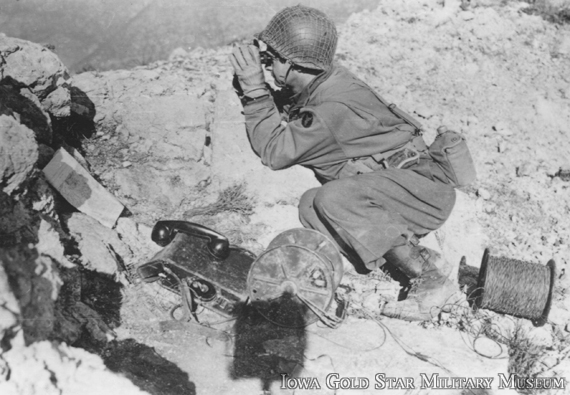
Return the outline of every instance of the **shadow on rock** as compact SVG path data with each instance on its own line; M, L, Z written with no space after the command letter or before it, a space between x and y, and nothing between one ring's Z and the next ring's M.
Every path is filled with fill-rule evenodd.
M94 104L85 92L74 86L68 86L71 98L70 105L71 109L70 116L60 118L54 117L51 118L56 145L60 145L66 143L77 149L84 154L82 146L82 141L87 138L91 138L96 132L95 124L93 121L96 111Z
M195 395L196 391L195 384L190 381L188 374L181 370L178 366L159 355L153 348L138 343L132 339L128 339L123 341L109 343L103 351L101 355L107 367L114 372L123 374L125 376L141 389L155 395L175 395L179 394L190 395Z
M109 339L114 337L113 329L120 325L120 309L122 302L121 284L115 281L110 275L78 268L60 268L60 276L63 281L55 307L55 321L54 332L51 336L51 340L65 341L74 346L86 349L91 352L98 353L98 350L105 346Z
M26 345L45 339L53 332L54 324L54 305L52 301L54 286L48 279L35 274L38 267L44 270L52 270L47 265L40 261L40 257L36 248L25 245L18 245L10 248L0 248L0 263L5 269L10 287L18 302L21 314L21 324Z
M3 109L0 109L0 114L5 114L10 115L11 111L18 114L20 122L34 132L37 142L50 145L52 137L52 131L50 125L50 121L47 113L41 110L39 102L34 102L31 98L35 98L31 93L25 96L21 93L26 93L27 87L10 77L6 77L0 81L0 99Z
M235 337L234 359L231 373L233 379L248 378L260 378L263 391L269 390L272 382L281 380L281 374L293 376L298 367L302 367L304 360L304 354L306 347L306 336L304 316L299 310L298 306L291 297L285 299L280 297L279 302L274 304L277 310L267 305L262 306L244 305L241 309L234 327ZM265 315L279 315L279 321L285 320L288 326L281 326L271 322L260 314L258 309L263 310ZM284 311L289 311L285 316Z
M122 374L143 390L155 395L161 395L196 394L195 385L189 381L189 376L176 365L161 356L152 348L131 339L119 341L109 341L114 335L112 330L121 324L120 308L123 302L122 291L122 285L114 280L113 276L107 274L86 270L70 269L62 272L65 283L61 293L59 301L64 316L82 324L81 329L73 346L82 348L90 352L100 355L108 369L114 372Z

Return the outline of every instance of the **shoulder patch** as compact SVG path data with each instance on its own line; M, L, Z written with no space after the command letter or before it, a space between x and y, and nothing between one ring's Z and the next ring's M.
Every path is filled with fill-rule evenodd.
M313 121L313 114L310 112L304 112L302 116L301 122L303 127L308 128L312 125Z

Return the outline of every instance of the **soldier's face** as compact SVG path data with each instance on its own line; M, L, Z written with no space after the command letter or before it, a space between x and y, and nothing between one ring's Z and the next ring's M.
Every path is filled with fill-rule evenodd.
M277 86L282 88L286 85L286 81L289 70L291 66L289 62L276 58L271 65L267 66L267 70L271 71L273 77Z

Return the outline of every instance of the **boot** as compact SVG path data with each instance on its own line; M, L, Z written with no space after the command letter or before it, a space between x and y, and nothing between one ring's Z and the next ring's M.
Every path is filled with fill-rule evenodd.
M407 297L404 301L396 302L389 302L384 305L381 314L393 318L398 318L411 321L424 321L429 320L438 315L444 305L452 302L452 297L458 290L457 284L449 278L452 270L451 266L438 252L424 247L406 244L392 249L385 255L386 260L411 278L412 285Z
M425 262L429 257L429 252L425 249L409 242L403 245L391 248L383 257L386 261L388 263L404 274L410 279L418 278L422 273Z

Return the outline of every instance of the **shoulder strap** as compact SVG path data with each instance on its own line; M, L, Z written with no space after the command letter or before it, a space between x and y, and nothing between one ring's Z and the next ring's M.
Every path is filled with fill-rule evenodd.
M414 118L402 110L397 107L395 103L389 103L376 92L373 88L366 84L365 84L372 92L378 99L381 103L388 107L389 110L398 117L411 126L415 129L416 135L423 135L423 126Z
M412 126L416 131L417 136L423 134L423 126L414 118L399 108L393 103L389 103L371 88L372 91L382 104L386 105L391 112L403 120L408 124Z

